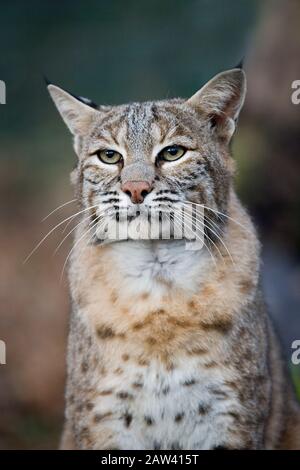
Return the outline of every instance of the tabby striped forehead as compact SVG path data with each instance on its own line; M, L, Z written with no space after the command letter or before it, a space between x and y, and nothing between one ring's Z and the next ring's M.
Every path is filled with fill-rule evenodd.
M93 133L93 140L97 141L101 140L110 145L114 144L118 147L125 148L131 160L138 160L149 155L155 145L163 143L180 136L182 140L182 144L191 144L190 139L191 130L189 124L184 116L187 112L182 109L181 100L176 99L165 102L162 101L156 102L132 103L128 105L116 106L106 113L98 124Z

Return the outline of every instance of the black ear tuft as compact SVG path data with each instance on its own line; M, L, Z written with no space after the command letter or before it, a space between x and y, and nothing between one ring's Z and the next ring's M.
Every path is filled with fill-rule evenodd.
M47 78L45 74L44 73L43 77L46 84L46 86L53 84L51 83L53 82L50 82L48 78Z
M81 102L95 109L99 109L99 106L91 100L87 98L80 96L78 96L74 94L69 92L70 91L64 90L76 99ZM46 86L53 85L55 85L45 76L47 75L43 75Z
M242 57L242 58L239 62L234 68L236 69L240 69L243 70L244 62L245 57Z
M91 100L87 98L80 96L75 95L71 93L70 93L73 97L85 104L95 109L98 109L98 105Z

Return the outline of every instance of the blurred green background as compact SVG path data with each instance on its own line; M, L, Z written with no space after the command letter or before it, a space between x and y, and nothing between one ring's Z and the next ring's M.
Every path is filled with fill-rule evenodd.
M69 205L41 224L41 219L55 207L72 198L68 175L75 162L70 137L47 94L42 75L73 93L86 96L102 104L190 95L216 73L234 66L245 56L245 67L248 77L248 96L233 147L238 167L236 188L257 224L264 247L264 282L270 307L283 341L289 366L292 340L300 338L300 195L299 186L300 164L300 106L291 105L291 82L300 78L300 5L298 0L265 1L251 0L138 0L35 1L1 2L0 35L0 79L7 83L7 105L0 105L0 238L1 254L0 277L0 338L7 343L7 364L0 367L0 448L53 448L57 446L62 420L68 302L67 284L59 282L61 269L71 244L66 243L55 258L51 255L62 238L61 229L55 232L24 267L23 260L42 236L64 217L73 213ZM295 367L292 372L300 393L300 369Z

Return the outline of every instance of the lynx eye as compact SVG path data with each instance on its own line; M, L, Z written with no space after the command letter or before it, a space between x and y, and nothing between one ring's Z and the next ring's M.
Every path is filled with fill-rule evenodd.
M99 151L97 153L98 158L104 163L109 164L115 164L119 163L122 159L122 155L118 152L113 150L107 149Z
M170 145L172 146L165 147L158 155L159 159L167 161L174 161L180 158L185 154L186 150L184 147L177 145Z

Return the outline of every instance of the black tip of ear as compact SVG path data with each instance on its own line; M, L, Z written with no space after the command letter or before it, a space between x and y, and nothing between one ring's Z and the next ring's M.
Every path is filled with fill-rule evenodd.
M44 80L46 84L47 87L49 85L53 83L51 82L50 81L46 76L47 75L43 75Z
M80 96L78 96L65 90L68 93L76 99L81 102L95 109L98 109L99 107L98 105L91 100L87 98ZM44 80L46 84L46 86L53 85L53 83L45 76L47 75L43 75Z
M244 66L244 58L245 60L244 56L234 68L236 69L240 69L243 70Z
M70 93L74 98L83 103L95 109L99 108L98 107L98 105L91 100L87 98L80 96L75 95Z

